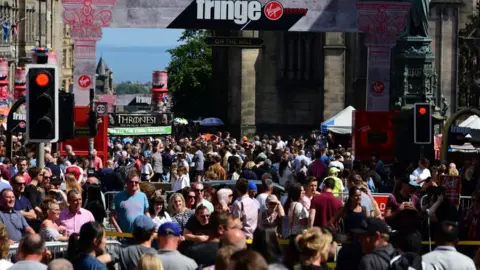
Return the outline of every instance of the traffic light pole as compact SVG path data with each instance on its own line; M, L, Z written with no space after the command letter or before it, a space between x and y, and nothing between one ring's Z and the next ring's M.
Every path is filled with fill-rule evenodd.
M94 137L90 137L89 140L89 166L90 168L94 168ZM95 91L92 87L90 90L90 110L93 114L95 111Z
M42 143L37 143L36 150L36 162L37 167L42 168L46 167L45 166L45 161L44 156L45 158L45 152L44 143L40 142Z

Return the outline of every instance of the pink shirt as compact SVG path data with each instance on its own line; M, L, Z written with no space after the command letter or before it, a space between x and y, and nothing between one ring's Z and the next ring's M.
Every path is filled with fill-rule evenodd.
M86 223L95 221L95 220L91 212L87 210L82 208L75 214L71 213L69 209L67 208L62 211L60 215L58 222L57 220L58 225L66 226L67 230L67 236L69 236L73 233L78 233L80 232L80 228Z
M94 160L94 164L95 170L99 170L103 168L103 163L101 158L97 156L96 156Z

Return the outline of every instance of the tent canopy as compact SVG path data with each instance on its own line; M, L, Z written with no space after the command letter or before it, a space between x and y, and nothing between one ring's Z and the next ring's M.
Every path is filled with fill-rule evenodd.
M459 124L459 127L467 127L471 129L480 129L480 117L479 117L476 115L471 115L471 116L466 119L466 120Z
M326 132L329 131L340 134L351 134L352 132L352 121L353 117L352 114L354 110L355 112L355 108L351 106L348 106L348 107L329 119L325 121L321 124L321 128L322 132Z

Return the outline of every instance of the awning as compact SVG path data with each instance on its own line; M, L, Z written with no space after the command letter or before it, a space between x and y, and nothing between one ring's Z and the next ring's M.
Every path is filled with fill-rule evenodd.
M348 107L329 119L325 121L321 124L321 128L322 132L327 133L325 132L329 131L340 134L351 134L352 132L352 121L353 117L352 115L355 110L355 108L351 106L348 106Z
M476 115L471 115L471 116L466 119L466 120L459 124L459 127L467 127L471 129L480 129L480 117Z
M120 128L122 127L114 128L108 128L108 133L109 135L118 136L131 136L152 135L169 135L173 132L171 126L159 126L157 127L138 127Z

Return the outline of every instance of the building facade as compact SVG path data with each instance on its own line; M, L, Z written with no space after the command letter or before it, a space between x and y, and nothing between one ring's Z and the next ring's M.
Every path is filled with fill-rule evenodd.
M70 91L73 86L73 75L74 59L73 55L74 49L74 43L70 36L70 25L62 25L63 34L62 37L62 57L61 55L62 60L61 64L62 70L62 86L65 90Z
M225 120L232 129L239 127L235 132L247 135L272 132L284 133L301 132L319 129L322 122L350 105L359 110L365 110L367 106L367 89L366 85L367 65L367 51L364 33L326 33L257 31L227 32L215 31L215 36L259 37L264 41L264 48L235 48L213 47L213 73L215 84L215 96L218 100L220 115L226 115ZM460 29L464 28L478 0L431 0L429 34L432 39L431 47L435 54L435 66L438 74L439 96L443 96L451 105L447 115L456 110L457 67L458 33Z

